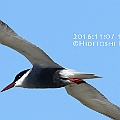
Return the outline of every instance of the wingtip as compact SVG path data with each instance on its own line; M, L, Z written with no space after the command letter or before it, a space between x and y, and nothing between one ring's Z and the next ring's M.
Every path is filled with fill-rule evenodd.
M94 78L104 78L101 76L94 76Z

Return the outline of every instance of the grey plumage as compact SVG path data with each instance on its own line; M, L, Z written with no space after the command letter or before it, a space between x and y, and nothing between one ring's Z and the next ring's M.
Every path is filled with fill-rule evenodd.
M89 84L85 82L82 83L78 85L79 84L72 84L65 87L69 95L73 96L75 98L81 102L81 103L90 108L97 111L98 112L103 114L107 116L116 120L120 120L120 108L109 101L108 100L108 99L95 88Z

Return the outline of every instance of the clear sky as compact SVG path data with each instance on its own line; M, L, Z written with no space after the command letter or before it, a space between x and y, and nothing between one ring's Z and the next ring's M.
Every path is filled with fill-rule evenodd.
M120 46L119 42L120 26L120 1L114 0L108 0L104 1L100 0L82 1L77 0L71 1L63 0L59 1L53 0L27 0L23 1L11 0L2 0L0 3L0 19L5 22L16 32L21 36L27 40L35 44L41 48L56 62L65 67L74 69L78 71L94 73L104 77L101 79L87 80L87 82L94 86L102 93L112 102L120 106L120 81L119 77L120 73L120 63L119 65L120 57ZM56 89L32 89L14 88L0 94L0 120L110 120L103 115L96 112L84 106L78 101L72 97L67 94L64 88ZM33 67L26 58L15 51L11 49L4 46L0 45L0 84L0 88L1 90L7 85L12 82L16 74L25 69Z

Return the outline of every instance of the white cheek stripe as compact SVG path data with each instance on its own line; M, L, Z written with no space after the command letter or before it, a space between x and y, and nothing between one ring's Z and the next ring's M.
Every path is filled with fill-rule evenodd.
M15 87L24 87L24 85L23 84L25 79L31 71L33 69L31 69L25 73L20 79L15 82Z

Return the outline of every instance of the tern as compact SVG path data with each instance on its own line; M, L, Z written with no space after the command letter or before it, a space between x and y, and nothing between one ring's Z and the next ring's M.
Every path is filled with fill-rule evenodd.
M13 87L33 88L56 88L65 87L66 90L68 94L72 96L78 100L84 105L106 116L116 120L120 120L120 108L112 103L102 94L95 88L86 82L84 79L101 78L101 77L94 74L90 73L79 72L72 69L67 69L56 63L41 49L35 45L27 41L21 37L16 34L7 24L0 20L0 43L13 49L25 56L31 63L33 66L32 68L24 70L18 74L16 76L13 82L6 87L0 92L2 92L9 89Z

